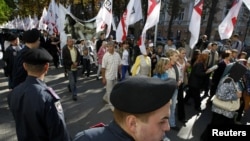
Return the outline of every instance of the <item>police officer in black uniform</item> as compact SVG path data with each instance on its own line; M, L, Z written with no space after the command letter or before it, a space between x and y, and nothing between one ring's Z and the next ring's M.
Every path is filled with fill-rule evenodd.
M176 81L172 79L169 79L165 81L156 78L142 77L131 77L115 85L111 93L110 100L114 108L114 120L112 120L110 124L102 127L91 128L78 133L75 137L74 141L158 141L163 140L166 131L170 130L169 122L168 119L170 115L170 100L176 88Z
M39 48L30 49L25 53L23 58L24 64L24 69L27 71L28 75L25 81L21 83L16 87L12 90L8 98L9 102L10 109L13 115L16 125L16 130L18 141L70 141L70 137L68 133L64 119L64 115L59 96L53 91L53 89L47 86L44 81L44 78L49 68L49 63L53 58L45 49Z
M22 38L25 43L25 45L18 53L15 59L12 72L13 78L12 85L12 89L18 85L26 79L27 75L27 73L23 67L23 58L25 53L30 49L34 48L38 48L40 45L40 31L36 29L31 29L33 30L28 30L24 32L23 37L24 38Z

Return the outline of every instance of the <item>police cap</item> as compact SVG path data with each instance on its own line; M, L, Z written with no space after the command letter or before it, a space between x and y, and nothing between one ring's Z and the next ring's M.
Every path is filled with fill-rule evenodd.
M45 49L41 48L32 48L34 49L30 49L25 53L24 58L24 62L28 64L35 65L40 65L45 64L53 60L53 58Z
M125 80L116 84L113 89L110 96L110 100L114 107L119 110L125 112L135 114L139 114L151 112L156 110L160 108L170 101L174 92L177 88L175 80L170 78L164 81L160 79L156 78L143 77L139 77L135 76L137 77L132 77Z

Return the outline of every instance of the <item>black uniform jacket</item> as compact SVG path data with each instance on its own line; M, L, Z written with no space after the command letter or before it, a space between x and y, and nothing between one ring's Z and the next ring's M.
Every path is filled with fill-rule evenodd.
M13 78L13 88L20 84L21 82L25 81L26 77L27 77L27 73L23 66L23 61L24 63L23 58L24 55L30 48L26 46L24 48L19 51L16 58L15 59L12 72Z
M28 76L25 81L13 89L9 97L10 105L9 105L14 117L16 125L16 129L17 137L19 141L69 141L70 139L66 126L64 119L64 115L63 110L61 104L59 100L60 99L56 93L42 81L36 77Z
M74 141L134 141L134 139L130 136L114 121L113 121L108 125L103 127L93 128L88 129L78 133L75 138Z

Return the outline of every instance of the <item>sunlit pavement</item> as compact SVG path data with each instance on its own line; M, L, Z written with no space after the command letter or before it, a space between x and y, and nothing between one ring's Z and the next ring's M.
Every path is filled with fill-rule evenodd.
M48 85L55 89L56 93L61 97L61 102L64 110L67 126L70 134L73 138L77 132L88 128L96 124L101 122L105 124L109 123L112 118L112 113L109 106L104 102L102 98L105 92L105 89L100 80L96 80L95 74L93 74L88 78L84 78L80 77L77 83L78 91L78 100L73 102L71 93L68 90L67 85L68 81L64 76L64 72L63 68L56 69L52 66L47 75L45 79ZM185 105L186 116L187 122L185 125L177 120L177 125L181 129L178 131L172 130L167 133L167 137L172 141L200 141L200 136L211 119L211 115L210 106L206 106L206 99L203 100L202 105L202 109L205 109L201 112L194 111L194 106L191 99L189 105ZM15 124L12 116L8 108L7 101L7 95L9 91L7 88L7 78L3 76L3 72L4 71L0 70L0 141L16 141ZM242 121L245 124L250 121L250 113L249 111Z

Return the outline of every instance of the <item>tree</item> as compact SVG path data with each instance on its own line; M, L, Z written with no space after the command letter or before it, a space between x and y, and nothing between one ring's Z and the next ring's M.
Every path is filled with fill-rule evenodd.
M170 0L166 3L168 4L167 11L170 16L169 26L168 27L168 33L167 38L171 38L172 36L172 25L175 18L177 18L180 11L182 7L182 1L180 0Z
M0 13L0 24L4 23L4 22L8 21L11 14L12 10L7 4L4 0L0 0L0 10L1 8Z
M207 1L207 3L205 3L205 12L208 8L209 12L209 15L207 25L205 32L205 33L207 36L209 40L211 35L214 19L215 15L217 12L217 5L219 0L213 0L211 1Z

